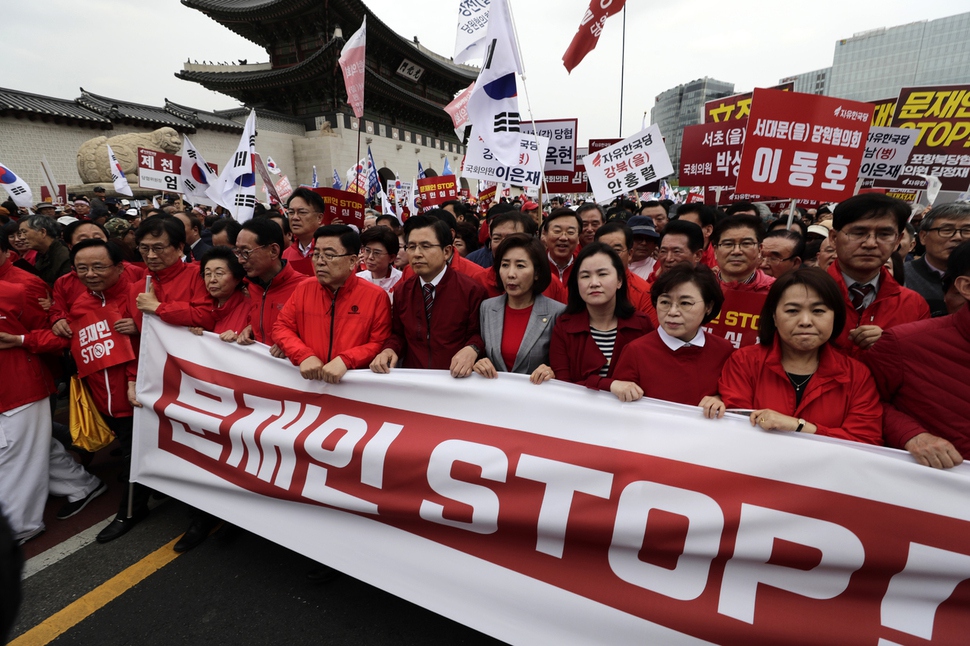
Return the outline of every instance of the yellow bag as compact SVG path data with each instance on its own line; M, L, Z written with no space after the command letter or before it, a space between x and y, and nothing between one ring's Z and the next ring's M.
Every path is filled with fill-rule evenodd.
M82 380L75 375L71 377L70 392L70 428L73 445L90 452L94 452L110 444L116 437L107 425L95 405L89 390Z

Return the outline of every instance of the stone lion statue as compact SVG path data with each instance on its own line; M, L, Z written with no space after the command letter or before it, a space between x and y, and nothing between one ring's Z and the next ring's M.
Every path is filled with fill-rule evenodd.
M80 146L77 156L77 166L82 182L89 183L112 182L107 151L108 144L116 156L130 185L137 186L137 148L150 149L175 155L181 149L181 138L177 131L170 127L162 127L150 133L131 133L109 137L101 136L88 140Z

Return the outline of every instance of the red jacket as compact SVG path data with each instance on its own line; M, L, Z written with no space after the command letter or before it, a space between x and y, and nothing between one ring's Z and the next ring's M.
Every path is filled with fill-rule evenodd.
M273 277L265 287L252 279L246 279L250 296L251 309L249 323L252 327L253 337L256 341L269 345L275 344L273 330L278 316L294 291L300 284L308 281L318 284L316 280L296 271L289 262L284 262L282 269L277 275Z
M491 269L484 268L472 262L467 260L455 251L453 255L448 269L469 277L475 280L488 290L490 285L494 283L494 275ZM402 269L402 277L391 291L393 292L399 287L408 279L415 275L409 264Z
M783 414L801 418L817 426L817 434L878 445L882 445L882 407L871 375L865 366L837 351L828 344L821 346L818 368L810 380L797 409L795 391L782 365L780 344L777 340L770 348L758 344L744 347L734 352L724 366L719 383L719 392L727 408L735 408L748 410L771 409Z
M715 248L713 244L708 244L704 250L702 257L700 261L702 264L716 271L718 265L717 265Z
M833 341L834 346L850 356L857 358L864 352L849 339L849 332L861 325L875 325L885 330L901 324L930 318L930 309L925 299L916 292L901 286L897 283L888 269L884 267L880 269L879 289L873 302L859 314L852 305L842 273L837 261L831 264L827 271L835 280L842 294L846 307L846 323L842 332L838 339Z
M478 282L448 267L436 288L430 330L426 317L422 284L420 278L415 275L408 279L399 281L394 297L392 319L392 333L384 347L393 350L403 361L403 368L422 368L448 370L455 354L466 346L475 345L481 354L485 346L480 329L479 308L487 295L484 287Z
M719 285L723 291L730 289L738 291L761 293L767 294L770 289L771 285L775 282L775 278L766 274L763 270L757 269L752 280L746 283L738 282L726 282L720 279L720 272L716 269L714 269L719 279Z
M305 255L301 252L298 241L294 240L290 246L282 252L282 259L286 261L290 265L293 270L306 276L314 276L315 274L313 262L311 257L315 248L315 238L310 244Z
M870 368L884 404L884 435L887 445L902 449L915 435L927 432L950 441L964 458L970 460L970 307L965 306L952 315L900 325L885 332L872 348L862 354L862 359Z
M352 274L336 293L316 281L305 281L298 285L278 316L273 332L275 342L294 365L298 366L309 357L315 356L326 364L339 356L349 369L366 368L382 349L391 331L391 315L389 298L382 288Z
M74 300L82 295L87 291L73 269L59 278L55 282L53 288L52 305L48 312L49 321L52 325L59 320L68 318L68 311ZM126 283L130 283L145 279L146 268L131 263L123 262L123 271L121 280Z
M591 336L588 310L584 310L575 314L563 314L557 320L550 343L550 365L557 379L583 385L589 388L608 391L614 380L613 374L625 346L634 340L650 332L654 329L648 317L640 312L636 312L628 319L618 319L616 339L607 377L599 377L599 371L606 363L606 359Z
M237 289L222 307L214 306L215 326L213 331L218 335L229 330L237 334L248 325L251 311L250 298L242 289Z
M156 297L161 303L155 312L162 321L176 326L199 327L209 331L214 329L215 322L214 305L199 273L198 264L177 262L155 274L149 270L145 276L151 276ZM138 294L145 292L145 284L143 280L131 284L129 295L131 301L129 310L132 314L138 329L142 329L142 313L135 305Z
M41 279L13 266L9 259L0 268L0 331L16 335L26 335L31 329L47 327L47 315L37 301L38 290L46 294L46 284ZM4 384L0 391L0 414L44 399L55 390L50 372L40 359L23 347L0 350L0 372L4 377Z
M89 388L96 407L102 414L111 417L132 417L133 411L127 397L128 381L134 381L137 373L137 359L93 373L84 379ZM86 290L74 298L67 313L67 320L74 334L78 333L75 322L89 312L106 307L116 308L121 318L132 318L131 302L129 298L130 284L122 277L115 286L100 295L95 294ZM70 348L72 340L54 335L52 331L46 328L38 329L25 336L24 344L30 351L35 353L58 352ZM130 337L136 358L138 354L138 336Z
M626 274L628 297L630 301L638 311L647 315L655 329L659 326L659 320L652 301L651 292L651 284L627 269Z

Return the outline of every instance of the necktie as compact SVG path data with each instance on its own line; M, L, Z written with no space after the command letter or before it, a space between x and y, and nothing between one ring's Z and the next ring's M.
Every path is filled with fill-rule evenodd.
M848 288L848 289L854 309L858 312L861 312L864 308L864 301L867 295L871 293L874 289L871 284L865 284L855 283Z
M430 284L423 285L424 300L426 313L427 318L430 320L431 312L433 304L434 298L434 285Z

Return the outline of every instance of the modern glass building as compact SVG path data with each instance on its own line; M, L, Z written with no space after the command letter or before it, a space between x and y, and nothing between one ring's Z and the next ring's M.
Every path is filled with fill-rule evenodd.
M828 79L833 68L829 67L781 79L778 84L794 83L793 92L821 95L828 95Z
M703 119L703 107L705 102L734 94L734 84L705 77L664 91L655 98L655 104L651 111L651 124L657 124L663 134L667 151L674 169L678 169L684 127L701 123Z

